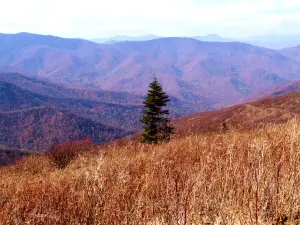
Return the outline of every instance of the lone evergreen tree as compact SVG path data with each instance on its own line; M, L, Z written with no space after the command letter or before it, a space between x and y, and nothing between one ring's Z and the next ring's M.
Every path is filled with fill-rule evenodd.
M154 80L150 83L148 92L145 100L143 104L146 109L143 111L144 115L141 121L144 125L143 126L142 143L156 144L159 142L165 142L169 141L174 129L170 124L170 120L168 117L170 111L163 108L170 100L168 95L163 91L162 87L159 83L155 77Z

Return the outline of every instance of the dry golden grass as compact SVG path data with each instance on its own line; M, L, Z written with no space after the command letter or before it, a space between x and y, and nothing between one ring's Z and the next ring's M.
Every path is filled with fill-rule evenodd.
M133 143L121 147L107 146L98 153L81 155L63 169L58 169L47 156L32 156L12 166L0 170L0 224L150 224L300 224L300 120L293 120L281 125L272 125L249 132L243 131L230 131L226 133L209 133L182 138L159 146L152 146Z
M300 93L291 93L289 94L267 98L260 100L240 105L236 105L231 107L209 112L203 112L182 117L174 120L173 122L177 129L177 136L185 136L199 133L217 131L221 131L223 122L228 127L232 129L244 129L246 130L256 128L260 126L264 126L266 124L277 124L284 123L291 119L300 115Z

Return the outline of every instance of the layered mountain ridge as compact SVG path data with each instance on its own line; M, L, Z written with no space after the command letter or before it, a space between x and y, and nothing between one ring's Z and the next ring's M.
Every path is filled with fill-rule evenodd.
M140 95L145 95L150 82L155 75L163 85L164 89L171 95L184 102L204 105L210 108L221 108L235 103L241 99L254 96L267 90L300 78L300 65L297 58L282 51L277 51L238 42L203 42L189 38L162 38L148 41L124 42L107 45L95 43L79 39L65 39L56 37L26 34L18 34L12 37L5 35L0 36L0 69L8 71L17 71L27 75L74 87L92 88L99 90L125 92Z

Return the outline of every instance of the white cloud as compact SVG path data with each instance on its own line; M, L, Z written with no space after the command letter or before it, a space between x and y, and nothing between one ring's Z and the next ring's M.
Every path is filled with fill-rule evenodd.
M2 3L0 17L0 32L11 33L23 31L64 36L69 37L84 37L88 38L115 35L119 34L140 35L151 33L168 36L193 35L199 35L207 33L218 33L225 36L257 35L282 29L283 23L285 28L282 32L288 33L296 31L292 27L287 25L300 23L300 1L296 0L146 0L107 0L109 1L97 0L74 1L68 0L11 0Z

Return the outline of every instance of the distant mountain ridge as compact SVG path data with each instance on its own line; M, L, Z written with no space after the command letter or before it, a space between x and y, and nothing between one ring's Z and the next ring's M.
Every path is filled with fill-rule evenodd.
M102 44L112 44L120 42L135 41L148 41L162 38L166 38L165 37L149 34L148 35L140 36L125 36L127 35L121 36L116 36L108 38L105 38L91 39L91 41ZM235 41L234 39L230 38L225 38L215 34L210 34L202 36L197 36L189 37L200 41L213 42L231 42ZM178 37L181 38L185 38L183 37Z
M195 36L191 38L201 41L212 42L235 42L236 40L232 38L228 38L222 37L218 35L214 34L207 34L209 35L199 36Z
M241 99L251 97L270 89L283 85L300 78L300 66L297 60L290 56L277 51L237 42L204 42L189 38L162 38L148 41L122 42L108 45L95 43L88 41L76 39L67 39L37 35L21 34L12 37L1 37L6 42L0 42L0 69L8 71L17 71L41 79L46 79L60 84L64 84L72 87L91 88L98 90L125 92L137 95L145 95L149 84L155 75L158 78L166 91L177 99L191 106L197 106L201 110L219 108L234 104ZM10 45L11 51L4 50Z
M145 41L157 39L162 37L154 35L150 34L147 34L149 35L140 36L136 37L124 35L123 36L121 35L108 38L101 38L91 39L91 41L102 44L109 44L126 41Z
M267 48L275 49L276 50L280 50L286 48L291 48L300 45L300 34L298 35L273 35L261 36L245 38L240 38L236 40L240 40L239 41L255 45Z
M241 42L276 50L280 50L284 48L289 48L294 47L300 44L300 34L296 35L267 35L263 36L243 37L228 38L215 34L206 34L208 35L196 36L181 36L183 37L192 38L200 41L213 42ZM117 36L108 38L104 38L92 39L90 40L97 43L106 44L111 44L119 42L130 41L144 41L158 39L163 37L150 34L151 35L147 35L138 37L129 36L123 35L125 36Z
M281 50L280 49L281 54L285 55L284 56L292 58L298 61L299 63L300 61L300 44L294 47L286 48L285 48Z

